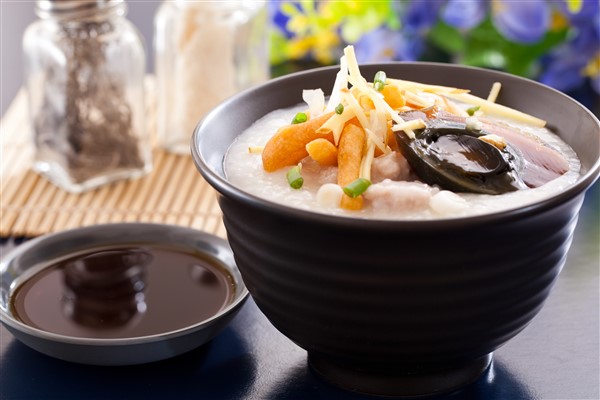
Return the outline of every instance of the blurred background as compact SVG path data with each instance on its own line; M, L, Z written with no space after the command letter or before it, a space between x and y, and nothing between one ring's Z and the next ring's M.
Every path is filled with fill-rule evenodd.
M281 75L295 70L336 63L345 44L354 44L360 62L391 60L422 60L459 63L497 69L538 80L567 93L579 100L599 116L600 70L600 6L598 0L535 0L525 1L491 0L351 1L305 1L297 2L272 0L267 2L271 32L271 54L272 76ZM2 109L3 115L22 83L21 37L27 25L35 19L34 1L0 0L1 69ZM152 51L153 19L160 1L130 0L128 17L140 30L146 41L148 73L154 71Z

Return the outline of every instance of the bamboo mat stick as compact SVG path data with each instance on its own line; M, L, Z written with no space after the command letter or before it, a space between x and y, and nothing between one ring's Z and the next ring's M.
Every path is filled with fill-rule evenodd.
M52 228L53 231L57 231L65 229L68 221L73 210L77 205L78 195L69 193L66 197L65 201L61 209L58 214L55 222Z
M161 152L155 158L155 165L148 179L144 180L140 180L140 185L133 199L130 207L132 210L136 210L141 214L147 206L149 208L148 201L153 191L154 192L160 191L160 186L162 183L161 176L168 172L164 166L165 157L167 156L166 153Z
M92 198L90 203L86 211L83 216L81 223L82 226L87 226L92 225L98 223L98 216L100 215L103 205L114 186L115 185L108 185L98 189L95 194Z
M116 205L116 210L122 210L122 212L112 212L110 218L109 222L115 223L118 222L130 222L135 221L137 217L136 213L132 212L132 203L135 201L136 195L142 185L142 179L131 181L125 187L124 193L120 196Z
M30 195L33 191L36 185L40 180L39 174L29 173L25 174L25 178L22 182L15 185L18 186L15 198L11 199L11 203L5 203L3 198L3 204L7 204L8 213L3 213L2 218L2 223L9 231L14 229L14 225L24 207L23 204L25 204Z
M166 156L161 159L161 163L154 178L154 183L151 190L147 195L143 205L137 208L141 210L140 218L145 221L149 221L159 201L161 196L175 189L168 185L173 183L172 174L173 168L173 164L176 158L175 156Z
M73 195L78 197L78 204L71 214L64 227L61 227L61 229L70 229L82 226L81 222L82 222L85 211L88 209L93 199L96 194L93 190L79 195Z
M216 230L216 224L218 221L216 217L210 212L216 205L216 196L213 192L212 195L208 196L209 200L207 204L207 208L205 214L205 220L202 229L212 233Z
M126 186L125 182L121 182L115 184L110 187L110 190L107 189L108 193L106 198L96 218L96 224L103 224L111 222L111 217L116 214L118 214L117 205L125 192Z
M22 204L14 200L14 195L22 190L20 186L21 180L27 177L26 175L37 175L28 169L31 164L29 157L21 150L20 146L16 146L10 149L10 163L6 167L2 169L3 184L2 191L2 198L3 204Z
M214 197L214 193L211 188L207 185L203 179L201 180L196 180L193 184L190 198L197 200L193 202L189 201L185 204L183 210L186 217L186 223L189 225L193 225L193 219L194 215L202 215L204 218L209 213L210 207L209 209L210 200Z
M174 162L171 168L171 175L169 181L169 185L165 191L161 195L158 202L153 209L153 214L150 219L151 221L156 222L164 220L169 213L170 207L178 196L181 181L186 172L186 168L189 164L185 162L188 157L182 156L173 156Z
M24 230L26 236L35 236L39 233L38 229L44 216L49 214L50 209L50 205L54 203L53 200L58 195L58 191L53 187L48 187L48 189L43 191L38 201L38 205L39 204L47 205L47 207L41 207L32 209L27 219L27 223Z
M48 206L49 210L44 214L37 227L37 232L33 235L42 234L47 232L51 232L54 230L53 227L59 213L59 211L63 206L68 193L67 191L57 189L51 201Z
M24 210L29 210L34 209L35 205L39 204L39 200L45 190L49 190L51 183L45 179L39 177L37 184L34 187L31 193L28 197L24 205ZM29 217L30 213L28 211L27 213L21 212L18 217L14 224L13 229L19 232L26 232L27 221Z
M16 197L9 203L16 205L13 207L8 207L8 212L2 214L1 222L2 228L2 236L9 236L10 232L14 231L13 225L19 216L19 212L24 208L20 205L24 204L31 193L34 189L37 182L40 181L40 177L36 174L32 173L27 173L22 183L14 185L18 188L14 190L21 188L16 193ZM20 235L21 235L21 232L15 231ZM3 208L5 207L5 203L3 203Z
M173 211L166 217L166 223L175 224L179 223L180 216L182 212L181 211L184 207L184 203L193 199L192 195L192 191L195 186L202 183L206 185L201 176L197 173L191 173L187 167L186 172L183 176L182 183L178 187L177 194L174 198L170 208ZM184 165L188 165L191 163L187 160L185 160Z

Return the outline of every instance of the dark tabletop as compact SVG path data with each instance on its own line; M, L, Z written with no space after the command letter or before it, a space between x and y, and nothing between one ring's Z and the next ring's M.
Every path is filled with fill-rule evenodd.
M144 365L121 367L103 367L82 365L61 361L39 353L18 342L4 327L0 328L0 399L278 399L373 399L336 388L322 381L313 374L307 365L306 353L273 328L250 298L228 327L209 343L191 352L169 360ZM600 320L600 191L597 183L587 194L567 261L545 306L526 329L494 353L493 363L478 381L456 392L436 398L443 399L600 399ZM13 239L3 239L1 249L4 254L15 243Z

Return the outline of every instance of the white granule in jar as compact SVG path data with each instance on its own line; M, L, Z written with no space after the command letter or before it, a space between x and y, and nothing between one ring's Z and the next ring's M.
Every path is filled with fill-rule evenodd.
M176 29L176 43L179 55L175 62L174 96L171 100L173 104L173 122L185 132L191 133L200 119L218 103L236 92L234 55L236 26L236 21L232 18L223 18L224 11L218 3L208 2L198 2L188 6L186 12L182 13L179 21L175 23Z

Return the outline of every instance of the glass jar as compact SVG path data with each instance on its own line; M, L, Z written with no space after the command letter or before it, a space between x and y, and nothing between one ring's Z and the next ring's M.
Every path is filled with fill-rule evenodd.
M122 0L37 0L36 13L40 18L28 27L23 38L25 84L28 92L29 110L35 145L34 169L62 188L71 192L79 193L119 179L140 177L151 170L151 141L145 126L144 81L145 77L145 51L142 38L135 27L126 18L126 3Z
M266 1L226 1L194 2L175 0L162 3L155 16L155 61L157 92L157 144L169 151L190 154L190 141L194 128L203 116L221 101L239 91L267 80L270 75L269 70L267 16Z

